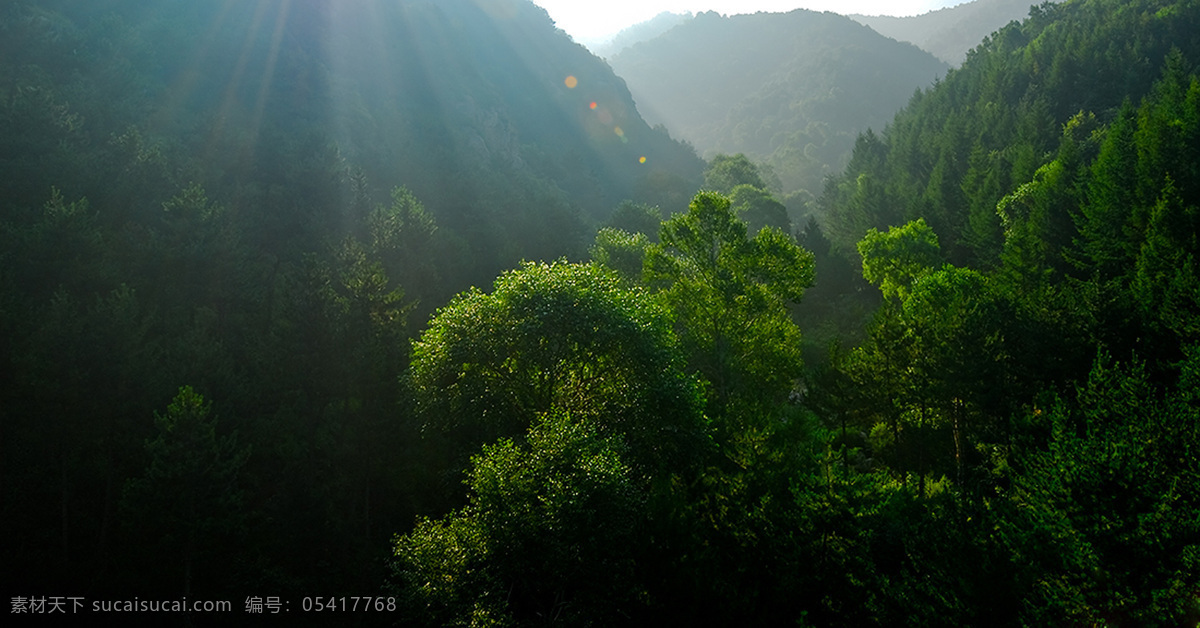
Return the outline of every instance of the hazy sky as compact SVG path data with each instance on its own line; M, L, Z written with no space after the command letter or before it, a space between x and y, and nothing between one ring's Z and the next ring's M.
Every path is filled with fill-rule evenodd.
M532 0L546 9L558 26L580 42L594 41L614 34L625 27L647 20L664 11L680 13L689 12L695 13L713 10L726 15L762 11L783 12L799 8L848 14L856 13L870 15L915 15L937 8L959 4L967 0L590 0Z

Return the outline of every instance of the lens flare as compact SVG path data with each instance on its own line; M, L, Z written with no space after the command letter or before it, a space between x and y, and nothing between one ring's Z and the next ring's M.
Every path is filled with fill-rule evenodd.
M572 75L569 75L565 78L564 83L568 89L574 89L578 84L577 78Z
M647 160L648 159L644 156L641 156L638 161L639 161L640 164L645 164Z
M616 135L620 137L624 137L625 133L621 127L618 126L613 128Z
M595 103L594 101L590 103L589 107L593 110L597 109L598 106L596 102Z

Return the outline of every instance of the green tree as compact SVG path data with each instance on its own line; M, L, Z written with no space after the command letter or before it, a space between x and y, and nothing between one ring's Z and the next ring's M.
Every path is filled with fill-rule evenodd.
M366 216L365 223L367 233L366 246L374 258L378 260L394 287L401 286L413 299L425 299L443 297L441 274L435 262L438 258L435 237L438 230L434 220L421 202L407 188L400 187L392 189L390 205L379 205Z
M644 586L638 579L638 560L645 556L647 489L624 459L625 446L619 437L600 435L594 423L557 412L539 418L530 429L524 443L505 438L485 448L473 460L466 482L471 491L469 505L438 521L422 519L412 533L396 539L393 563L393 584L410 614L403 620L436 626L537 624L608 625L629 621L645 603Z
M629 280L636 283L641 281L645 255L652 242L645 233L632 233L611 228L602 228L597 234L595 243L591 250L591 256L594 261L602 266L616 271Z
M735 155L717 155L710 162L705 174L704 189L729 195L738 185L749 185L755 189L765 190L767 185L760 175L758 167L743 154L739 153Z
M894 227L883 233L871 228L857 246L862 259L863 277L880 288L885 297L903 300L908 296L911 286L922 277L939 269L943 263L937 237L922 218L898 227Z
M950 441L930 454L951 463L944 466L962 486L965 469L978 463L979 448L1007 442L1007 434L999 423L1013 410L1011 379L1006 370L1010 351L1007 344L1015 317L1014 307L988 277L968 269L947 268L927 276L916 283L901 309L901 319L912 335L912 360L907 366L914 394L912 411L928 426L949 433Z
M1200 255L1200 207L1185 205L1173 181L1169 177L1164 186L1161 197L1152 210L1149 219L1149 223L1137 262L1131 289L1142 312L1155 331L1168 333L1176 338L1170 345L1177 347L1200 342L1200 267L1197 263Z
M756 234L766 227L773 227L785 233L791 233L791 223L787 212L787 208L764 189L754 187L748 184L739 184L730 191L730 198L733 209L740 218L747 223L749 234Z
M676 325L689 366L701 374L713 388L709 408L721 416L735 400L760 408L784 402L793 390L800 373L800 333L790 317L786 304L798 301L814 279L813 255L799 247L791 236L772 228L763 229L752 239L747 237L746 225L733 213L728 197L705 191L694 198L687 213L676 216L662 225L659 244L648 249L645 265L648 281L662 287L664 297L676 316Z
M1075 247L1080 250L1080 265L1095 271L1101 279L1109 279L1125 274L1135 256L1134 246L1127 236L1135 200L1137 187L1137 155L1134 137L1136 126L1136 109L1126 100L1114 122L1105 129L1097 158L1092 162L1086 188L1088 201L1082 205L1076 219L1079 236Z
M596 422L602 435L624 437L630 445L630 463L641 471L678 468L693 456L704 439L698 393L693 381L683 374L667 312L640 289L627 289L618 275L595 265L528 263L497 278L490 295L475 289L459 295L433 318L413 350L411 383L425 427L449 434L461 447L469 450L500 437L520 435L537 416L552 411L568 412L576 419Z
M203 561L217 539L236 532L244 522L243 495L239 481L240 472L250 454L250 447L238 447L236 433L218 437L216 418L211 416L211 404L189 386L183 386L170 404L165 414L155 414L156 436L144 444L149 460L142 476L127 481L123 501L127 514L152 534L148 541L157 541L176 555L181 571L182 592L186 597L192 590L194 568L198 562Z

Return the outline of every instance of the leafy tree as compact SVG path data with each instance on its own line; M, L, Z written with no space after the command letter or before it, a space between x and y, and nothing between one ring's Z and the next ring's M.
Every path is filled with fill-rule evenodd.
M980 462L977 458L979 447L1007 443L1008 435L1003 422L1012 410L1012 376L1007 372L1009 331L1016 317L1013 304L988 278L974 271L949 268L929 275L915 284L909 298L903 302L901 318L913 337L909 379L916 395L914 411L934 429L948 430L952 439L949 447L939 447L946 460L952 460L955 477L960 484L965 480L965 468Z
M878 286L885 297L904 300L915 282L938 269L941 264L941 255L937 237L922 218L900 227L893 227L883 234L871 228L857 246L862 259L863 277Z
M765 190L767 186L760 174L757 166L747 157L740 153L735 155L717 155L710 161L705 173L704 189L727 194L732 193L733 189L740 185L748 185L755 189Z
M524 443L502 438L474 457L466 482L471 491L469 505L440 520L422 519L413 532L395 540L393 584L407 606L405 621L438 626L561 623L573 625L610 625L630 620L645 603L644 585L637 577L645 543L647 494L635 471L624 461L625 446L618 436L602 436L593 422L557 412L542 416L531 427Z
M728 197L704 191L695 197L688 211L662 224L659 244L649 248L645 263L647 280L662 286L664 297L676 315L676 323L689 366L699 372L712 387L710 409L722 416L735 400L760 408L786 401L800 375L800 333L791 319L785 304L798 301L813 281L813 255L799 247L792 237L772 228L763 229L752 239L747 237L746 225L734 215Z
M748 226L748 232L755 235L765 227L773 227L785 233L791 233L791 223L785 206L774 198L765 190L761 188L756 188L748 184L739 184L733 188L729 195L733 209Z
M597 233L596 242L591 251L592 258L596 263L616 271L631 281L640 282L642 276L645 254L652 242L645 233L631 233L611 228L603 228Z
M1033 292L1053 274L1071 270L1065 251L1069 249L1076 233L1073 218L1080 210L1079 188L1087 169L1084 165L1092 128L1096 125L1094 116L1079 114L1066 123L1056 159L1035 171L1033 180L1018 187L998 203L996 211L1000 218L1004 237L1001 258L1003 279L1019 291Z
M498 278L490 295L474 289L460 295L439 311L414 347L411 374L417 407L428 428L449 433L459 443L472 448L500 437L520 435L538 415L552 411L569 413L577 420L595 421L601 434L628 439L630 464L643 473L653 469L677 468L698 451L703 435L695 384L682 373L667 313L641 290L625 288L617 275L594 265L527 264Z
M624 201L615 208L605 225L607 227L635 234L640 233L646 235L651 241L657 241L659 227L663 218L661 208L631 201Z

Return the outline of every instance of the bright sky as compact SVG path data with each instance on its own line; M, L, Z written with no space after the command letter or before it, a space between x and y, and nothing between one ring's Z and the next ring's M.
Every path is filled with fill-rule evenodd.
M784 12L799 8L821 11L831 11L844 14L888 15L904 16L920 14L938 8L960 4L967 0L590 0L532 0L545 9L557 25L581 43L602 40L629 26L645 21L664 11L679 13L691 12L696 13L713 10L725 15L760 12Z

